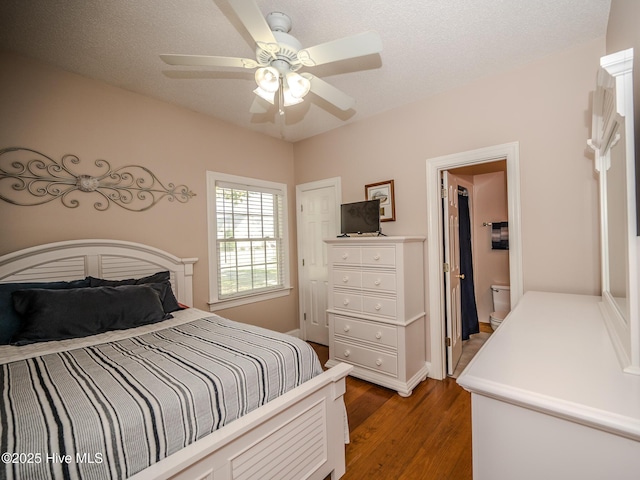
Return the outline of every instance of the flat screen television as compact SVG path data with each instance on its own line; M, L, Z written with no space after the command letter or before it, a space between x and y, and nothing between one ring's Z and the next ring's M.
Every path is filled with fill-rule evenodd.
M380 220L380 199L365 201L343 204L341 206L341 232L342 236L347 236L350 234L381 233Z

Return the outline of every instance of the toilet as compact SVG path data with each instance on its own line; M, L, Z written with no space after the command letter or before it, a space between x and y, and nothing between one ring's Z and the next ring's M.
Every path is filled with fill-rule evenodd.
M490 315L490 322L491 326L494 331L498 328L510 310L510 286L506 285L492 285L491 288L492 292L493 306L494 311Z

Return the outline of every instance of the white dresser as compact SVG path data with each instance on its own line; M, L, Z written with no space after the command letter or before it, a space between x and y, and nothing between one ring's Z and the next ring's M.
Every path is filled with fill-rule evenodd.
M427 376L426 355L424 267L423 252L425 239L421 237L360 237L356 238L340 238L328 240L329 272L328 316L329 320L329 367L342 361L354 365L353 376L396 390L403 396L410 395L414 387Z
M473 480L563 480L567 479L596 480L604 479L633 480L640 478L640 376L623 372L607 333L600 307L601 297L539 292L527 292L462 373L456 382L472 393Z

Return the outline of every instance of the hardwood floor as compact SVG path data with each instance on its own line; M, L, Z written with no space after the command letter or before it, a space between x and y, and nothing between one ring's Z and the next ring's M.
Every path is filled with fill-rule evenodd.
M395 479L471 480L472 476L470 394L457 385L454 379L448 378L443 381L428 379L417 386L410 397L402 398L394 391L348 376L345 401L348 414L351 442L346 448L346 473L343 480L376 479L380 480ZM313 344L323 364L328 359L328 347Z
M493 330L490 324L488 323L483 322L479 322L480 330L480 332L493 333Z

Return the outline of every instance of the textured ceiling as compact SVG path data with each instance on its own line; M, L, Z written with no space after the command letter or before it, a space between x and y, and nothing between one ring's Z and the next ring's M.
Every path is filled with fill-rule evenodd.
M477 78L514 67L583 42L605 35L611 0L256 0L264 15L274 11L284 12L292 18L291 34L307 47L369 30L376 30L382 38L383 50L380 54L320 66L307 70L357 99L355 108L345 113L312 94L301 104L287 108L283 125L274 111L254 116L249 111L254 95L253 71L205 67L169 67L157 55L167 53L232 56L255 58L252 40L225 0L1 0L0 5L0 48L20 53L46 61L73 72L186 107L246 128L291 141L297 141L463 84Z

